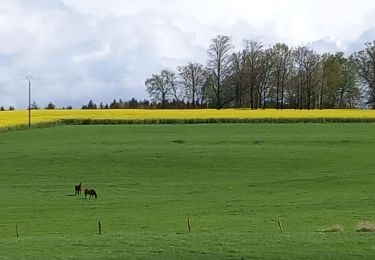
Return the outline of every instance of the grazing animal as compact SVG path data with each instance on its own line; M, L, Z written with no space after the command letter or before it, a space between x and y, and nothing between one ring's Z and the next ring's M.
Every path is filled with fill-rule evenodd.
M81 182L77 185L75 185L75 195L81 195L82 186L82 182Z
M89 199L91 199L91 197L95 197L96 200L97 198L97 194L95 190L91 188L86 188L85 191L85 197L86 199L88 194L89 195Z

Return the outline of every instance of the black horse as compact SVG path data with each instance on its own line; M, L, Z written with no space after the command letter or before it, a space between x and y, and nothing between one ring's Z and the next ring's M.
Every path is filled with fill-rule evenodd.
M89 195L89 199L91 199L91 197L95 197L96 200L97 198L97 194L95 190L91 188L86 188L85 191L85 197L86 199L88 194Z
M81 195L82 186L82 182L81 182L77 185L75 185L75 195Z

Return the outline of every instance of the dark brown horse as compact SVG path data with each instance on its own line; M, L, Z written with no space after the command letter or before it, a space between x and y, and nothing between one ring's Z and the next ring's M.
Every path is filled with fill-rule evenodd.
M95 197L96 200L97 198L97 194L95 190L91 188L86 188L85 191L85 197L86 199L87 195L89 195L89 199L91 199L91 197Z
M77 185L75 185L75 195L81 195L82 186L82 182L81 182Z

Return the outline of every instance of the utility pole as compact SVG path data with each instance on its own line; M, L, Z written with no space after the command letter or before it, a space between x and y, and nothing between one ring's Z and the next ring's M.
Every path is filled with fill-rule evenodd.
M29 111L28 115L29 119L28 117L28 124L30 129L31 127L31 84L32 76L28 75L30 76L26 76L26 78L28 82L28 90L29 94L28 96L29 100L28 105L28 111Z

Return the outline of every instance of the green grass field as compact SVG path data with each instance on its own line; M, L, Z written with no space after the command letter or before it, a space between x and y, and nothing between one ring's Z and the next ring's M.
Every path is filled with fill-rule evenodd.
M375 233L355 233L356 224L362 220L375 221L375 124L213 124L209 125L139 125L117 126L71 126L6 132L0 133L0 259L26 258L45 259L57 258L64 259L233 259L289 259L300 258L323 259L373 259L375 254ZM67 196L74 193L74 185L81 181L86 186L97 188L98 200ZM337 224L344 226L344 232L336 233L316 232ZM103 235L97 235L97 223L100 219ZM191 233L187 232L187 217L191 220ZM279 218L285 231L281 233L277 223ZM19 227L20 238L16 238L16 223Z

